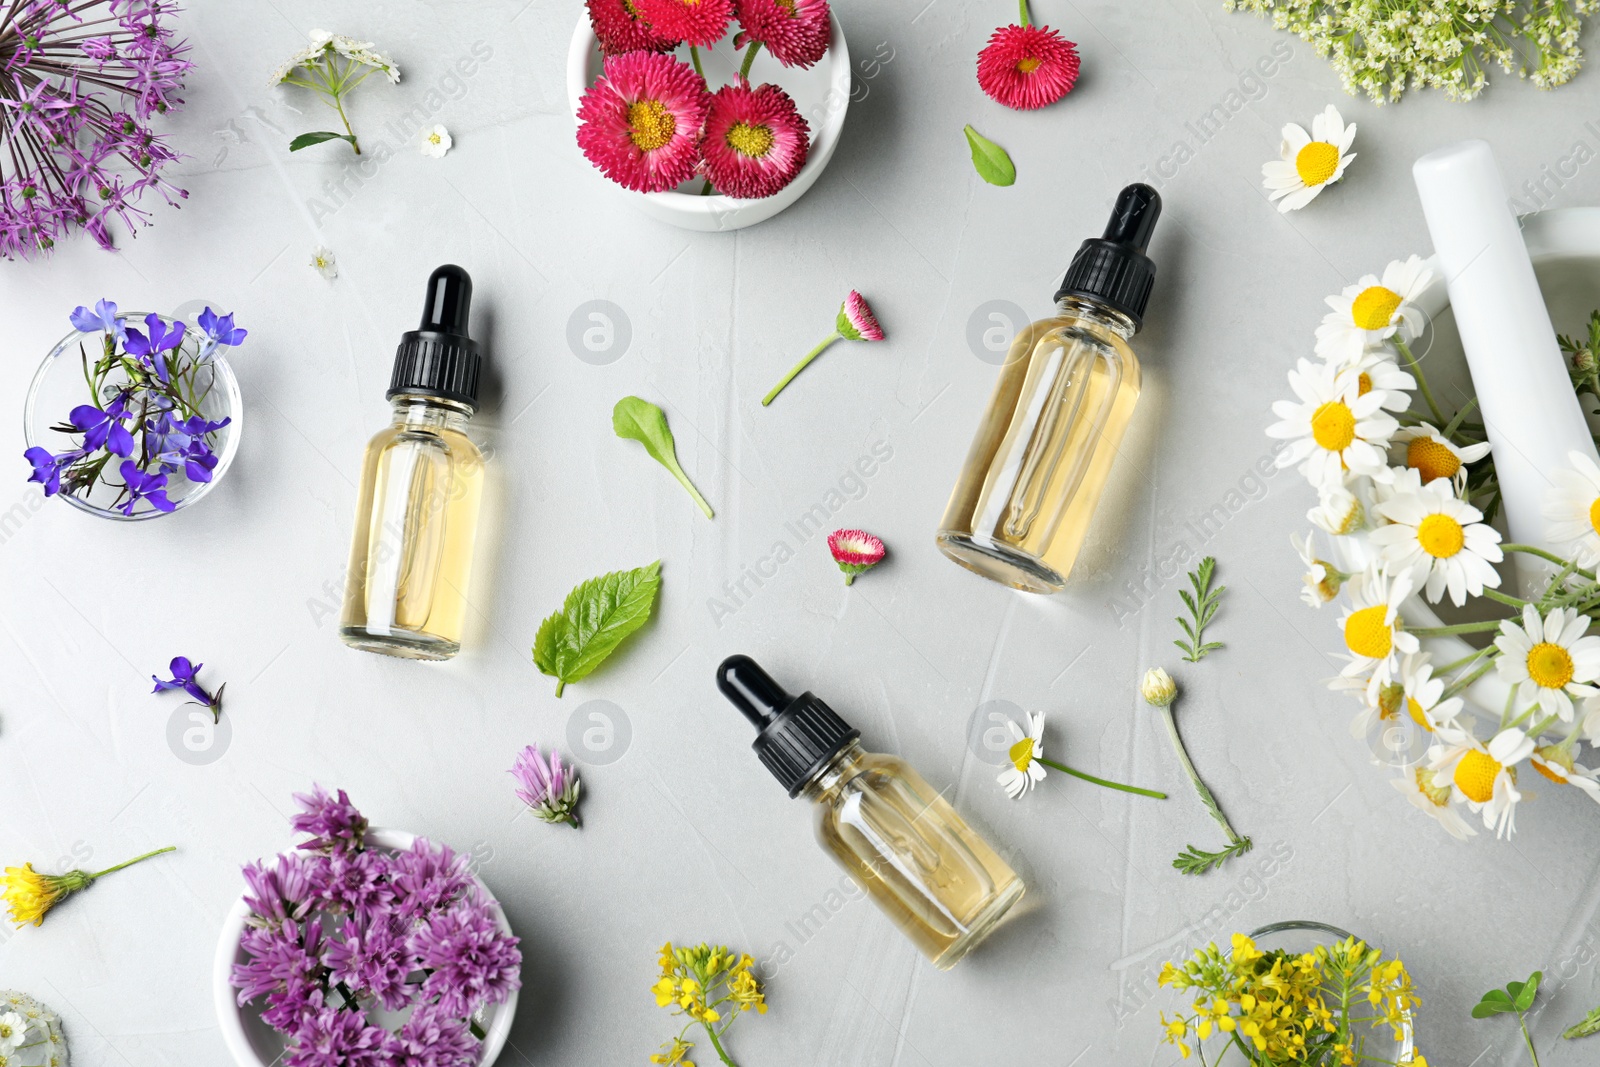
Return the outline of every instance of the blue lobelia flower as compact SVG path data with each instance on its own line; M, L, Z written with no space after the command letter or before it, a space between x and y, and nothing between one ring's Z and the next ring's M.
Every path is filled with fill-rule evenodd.
M158 511L173 512L177 505L169 499L166 492L167 478L166 474L150 474L140 469L130 458L120 465L121 475L131 497L121 510L126 515L132 516L134 506L143 499Z
M69 317L71 323L78 331L89 333L103 330L121 342L126 340L126 327L117 317L118 305L102 298L96 304L93 310L83 306L77 307Z
M214 714L214 719L219 719L225 685L213 696L198 683L197 674L204 664L192 663L187 657L179 656L170 660L169 669L172 677L164 680L152 674L152 680L155 684L154 693L180 689Z
M237 346L247 338L248 330L234 327L234 317L232 313L218 317L208 305L198 318L198 326L214 343L230 346Z
M42 447L34 446L24 451L24 457L34 469L28 480L42 484L45 497L54 495L60 491L61 471L86 454L84 450L72 450L55 456Z
M103 447L117 455L125 457L130 456L134 445L132 435L122 422L127 416L125 397L119 395L105 410L91 405L81 405L73 408L69 415L70 424L84 434L84 446L86 451L95 451Z
M135 328L128 328L124 347L128 353L137 357L152 369L163 384L169 382L169 377L164 353L176 348L182 341L186 328L183 322L174 322L169 329L158 314L150 313L144 319L149 336Z

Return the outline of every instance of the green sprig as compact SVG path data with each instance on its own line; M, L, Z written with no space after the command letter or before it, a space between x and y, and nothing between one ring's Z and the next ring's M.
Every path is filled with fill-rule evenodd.
M1484 1019L1500 1014L1516 1014L1533 1067L1539 1067L1539 1060L1526 1024L1525 1013L1533 1006L1542 978L1542 972L1536 971L1524 982L1512 981L1503 989L1494 989L1484 994L1480 1001L1470 1012L1473 1019Z
M1205 874L1236 856L1249 852L1254 845L1250 837L1241 837L1222 850L1215 852L1208 852L1198 849L1190 844L1173 861L1172 866L1183 874L1198 875Z
M1189 618L1178 616L1176 620L1185 633L1187 640L1177 639L1173 643L1185 653L1185 660L1192 663L1197 662L1212 651L1224 647L1221 642L1207 642L1203 640L1205 627L1211 622L1219 607L1221 595L1226 591L1226 586L1218 586L1213 589L1211 585L1216 563L1215 557L1207 556L1201 561L1196 570L1187 574L1194 591L1180 590L1179 594L1189 613Z

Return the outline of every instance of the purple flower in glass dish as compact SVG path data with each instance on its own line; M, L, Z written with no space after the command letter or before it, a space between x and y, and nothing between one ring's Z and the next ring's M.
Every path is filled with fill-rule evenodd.
M104 448L116 455L126 457L132 454L134 443L132 435L122 421L128 417L125 394L119 394L105 410L93 405L78 405L69 414L69 420L72 428L82 433L84 451L91 452Z
M547 762L536 744L527 746L519 753L510 772L517 781L516 794L539 819L551 823L563 822L575 828L579 826L575 811L581 787L575 770L564 765L556 752L552 749Z
M198 317L198 327L213 343L232 347L242 343L248 335L248 331L234 326L234 315L230 313L219 317L208 305Z
M77 307L69 317L72 325L81 332L90 333L103 331L120 343L125 339L126 328L123 322L117 318L118 305L114 302L101 298L92 310L84 306Z
M411 935L409 948L417 958L419 967L429 973L422 986L423 998L436 999L441 1013L465 1018L480 1004L501 1004L520 984L521 955L517 948L519 939L501 931L490 905L480 900L464 900L437 914Z
M131 460L124 460L120 468L120 473L130 497L121 509L124 515L131 516L136 505L143 499L158 511L170 512L176 509L176 504L170 500L166 491L168 476L164 474L150 474L142 470Z
M169 668L172 678L164 679L151 675L156 687L151 691L157 693L179 689L183 690L197 703L213 712L215 722L219 721L225 684L213 695L198 683L197 676L203 665L191 662L187 657L177 656L170 661Z
M170 379L165 353L177 348L182 341L186 330L185 323L173 322L169 328L158 314L150 313L145 318L147 334L135 328L127 328L124 349L154 371L159 380L164 384L169 383Z
M363 839L368 825L367 821L354 806L343 789L338 790L336 795L330 795L321 785L314 785L311 794L294 794L294 799L302 807L302 813L292 817L291 826L297 832L311 835L313 839L299 845L300 849L307 851L324 851L359 850L363 848Z
M33 467L33 473L28 480L42 484L45 497L51 496L60 491L61 472L86 454L84 450L71 450L54 456L40 445L25 449L24 456Z

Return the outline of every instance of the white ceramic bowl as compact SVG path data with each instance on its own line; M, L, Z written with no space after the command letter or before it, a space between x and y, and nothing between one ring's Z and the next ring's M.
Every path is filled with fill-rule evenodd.
M852 86L849 51L837 17L830 13L831 35L828 53L811 69L784 68L764 50L756 55L750 76L752 84L775 83L786 89L811 127L812 139L807 162L792 182L778 193L762 199L741 199L720 195L698 195L703 179L696 178L673 191L637 194L614 184L595 171L595 178L660 221L686 229L711 232L739 229L768 219L797 201L819 177L836 149L848 108ZM602 55L586 12L580 18L569 49L567 77L569 100L575 121L582 96L602 72ZM739 54L731 50L731 34L711 50L700 50L707 79L713 89L732 80L739 66Z
M272 1067L281 1060L283 1045L281 1037L261 1020L253 1007L237 1005L237 993L230 981L233 965L248 961L239 944L250 911L242 893L222 924L213 970L214 1003L224 1043L239 1067ZM487 1008L481 1067L493 1064L507 1042L518 1004L518 993L514 990L506 1002ZM394 851L408 850L417 836L406 832L372 827L366 832L366 840L371 846ZM507 935L512 932L503 910L487 887L474 876L480 890L493 905L499 926Z

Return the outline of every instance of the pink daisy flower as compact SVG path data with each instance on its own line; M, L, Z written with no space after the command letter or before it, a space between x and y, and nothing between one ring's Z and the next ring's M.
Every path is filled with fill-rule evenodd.
M733 0L633 0L640 14L656 33L694 46L709 47L719 41L726 33L733 14Z
M996 30L978 57L977 76L980 86L988 96L1007 107L1020 110L1036 109L1054 102L1073 88L1081 67L1076 45L1048 27L1026 24L1006 26Z
M603 76L586 92L579 106L577 141L586 158L610 179L633 191L652 192L671 190L694 174L699 162L699 139L709 105L709 96L699 75L687 64L671 56L648 52L632 52L605 59Z
M765 46L782 65L809 68L819 61L827 51L831 32L829 15L830 9L827 0L737 0L737 18L743 30L742 37Z
M637 51L659 52L672 50L677 42L654 31L641 17L634 0L586 0L592 26L605 55L610 56Z
M865 299L856 290L852 290L842 304L836 318L835 329L800 360L787 374L762 400L763 406L768 406L800 372L834 343L840 340L863 341L882 341L886 336Z
M770 196L787 186L804 166L809 152L809 127L790 96L778 86L766 84L753 88L742 78L719 89L711 98L701 149L705 176L720 193L737 198L755 199Z
M870 569L882 560L886 553L885 545L878 537L858 529L839 529L828 536L828 544L833 557L845 576L845 585L853 584L856 576Z

